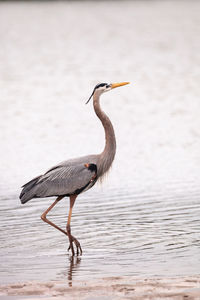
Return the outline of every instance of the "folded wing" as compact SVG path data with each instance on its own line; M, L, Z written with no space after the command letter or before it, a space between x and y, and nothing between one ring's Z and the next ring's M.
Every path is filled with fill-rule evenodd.
M89 189L96 181L97 168L95 164L91 164L87 163L86 164L80 163L76 163L78 164L60 165L56 166L51 169L44 174L35 178L23 186L23 189L20 195L21 202L24 203L28 201L33 198L39 198L53 196L69 195L74 194L78 194L85 190Z

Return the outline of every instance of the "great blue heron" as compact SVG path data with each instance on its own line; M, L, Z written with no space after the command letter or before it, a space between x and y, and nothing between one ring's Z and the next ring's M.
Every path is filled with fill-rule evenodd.
M77 196L81 193L91 188L97 181L100 178L109 170L114 159L116 148L116 142L114 130L111 122L106 114L101 109L99 101L101 94L115 88L128 84L128 82L124 82L120 83L115 83L111 84L103 83L96 85L87 103L93 97L93 104L95 113L102 123L105 131L105 138L106 142L103 152L97 155L90 155L72 159L62 162L48 170L44 175L41 175L33 179L24 185L20 195L21 203L23 204L34 198L39 198L55 196L57 197L53 203L41 216L42 220L64 233L69 239L69 246L68 250L71 250L73 257L75 253L73 243L74 243L76 247L77 255L82 254L81 246L79 242L71 233L70 222L71 222L72 210L74 204ZM65 196L70 197L70 206L67 224L66 231L62 229L52 222L47 219L48 212Z

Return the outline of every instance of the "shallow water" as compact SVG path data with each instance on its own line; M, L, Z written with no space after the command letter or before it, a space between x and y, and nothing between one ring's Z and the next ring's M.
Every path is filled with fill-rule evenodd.
M149 276L169 276L198 274L200 267L200 218L200 167L199 77L200 71L200 40L199 2L195 1L162 1L87 2L0 3L0 33L1 43L0 52L1 70L0 131L1 145L0 151L1 163L0 201L1 217L0 221L1 231L0 241L1 265L0 275L2 283L30 280L68 279L70 285L80 279L126 275ZM72 232L80 240L84 256L72 259L67 252L68 242L64 236L40 220L41 213L52 203L53 199L36 199L22 206L19 201L20 186L53 165L68 158L101 151L104 144L103 130L92 110L92 105L84 105L96 82L131 81L132 85L108 93L102 97L102 106L113 121L117 138L117 154L112 170L102 186L96 186L78 198L73 211ZM68 199L63 199L49 216L53 221L64 228L67 220Z

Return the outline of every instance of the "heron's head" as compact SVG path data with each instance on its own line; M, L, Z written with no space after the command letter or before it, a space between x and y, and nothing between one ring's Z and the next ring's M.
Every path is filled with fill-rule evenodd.
M99 97L102 93L109 91L114 88L119 87L130 83L128 82L123 82L121 83L110 83L112 84L105 83L101 83L96 85L90 97L86 103L87 104L89 102L93 95L97 93Z

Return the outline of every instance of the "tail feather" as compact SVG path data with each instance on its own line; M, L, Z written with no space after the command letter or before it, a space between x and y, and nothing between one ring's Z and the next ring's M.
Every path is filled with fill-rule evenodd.
M43 176L41 175L39 176L38 176L33 179L27 183L22 186L22 188L23 188L19 197L21 201L22 205L23 204L35 197L37 195L34 195L34 188L37 184L38 180Z

